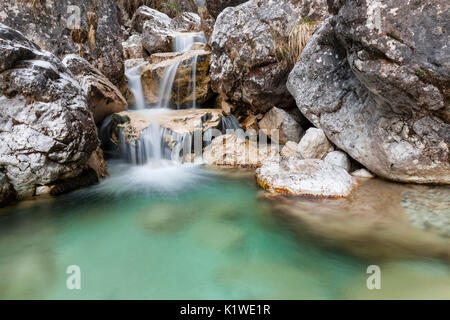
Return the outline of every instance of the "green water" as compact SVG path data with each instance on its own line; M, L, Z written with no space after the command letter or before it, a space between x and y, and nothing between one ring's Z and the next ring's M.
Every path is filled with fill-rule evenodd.
M445 297L448 280L448 267L438 262L429 261L409 262L390 262L384 277L382 296L366 289L366 270L370 262L323 248L305 237L298 236L271 213L268 204L259 198L254 180L250 177L229 178L197 168L177 170L134 170L121 166L111 165L111 177L99 185L58 198L27 202L0 210L0 298L5 299L323 299L395 297L400 298L411 296L411 292L424 292L413 284L421 276L429 277L425 297ZM68 290L66 286L66 268L74 264L81 268L81 290Z

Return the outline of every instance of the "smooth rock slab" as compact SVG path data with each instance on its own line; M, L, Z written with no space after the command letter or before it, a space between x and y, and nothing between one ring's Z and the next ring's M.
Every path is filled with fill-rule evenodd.
M264 162L262 166L256 172L256 176L258 184L269 192L274 193L290 194L296 196L339 197L345 197L349 196L356 185L355 180L350 176L346 170L341 167L329 164L321 160L310 159L302 160L292 157L272 157Z

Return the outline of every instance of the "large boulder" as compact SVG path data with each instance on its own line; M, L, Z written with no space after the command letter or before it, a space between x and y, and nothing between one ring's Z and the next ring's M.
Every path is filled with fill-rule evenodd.
M60 57L73 53L77 53L87 60L98 69L115 84L119 84L123 77L123 61L121 41L122 37L121 24L121 13L115 1L65 0L48 0L44 1L0 1L0 22L20 31L29 39L44 49Z
M249 0L205 0L206 7L209 13L216 19L219 15L225 8L230 7L234 7L247 1Z
M88 163L92 157L98 157L95 152L99 144L96 128L82 88L58 58L43 50L27 39L19 32L0 23L0 171L2 176L0 183L1 199L5 198L5 193L21 198L35 195L36 189L43 186L65 184L64 190L84 182L79 177L90 170ZM70 187L65 181L70 180Z
M95 68L82 58L74 54L70 54L63 59L63 63L72 73L80 84L87 97L88 105L93 114L95 122L99 125L109 115L123 111L127 109L128 105L118 88L111 83L99 70Z
M335 197L337 198L349 196L356 185L355 181L349 173L344 168L327 163L321 160L311 159L301 160L295 157L287 157L284 156L268 158L256 172L257 181L260 186L272 193L281 194L288 194L296 196Z
M264 112L275 106L285 108L295 104L286 87L287 76L296 61L296 52L301 41L289 41L292 31L302 24L301 12L303 7L294 1L282 0L278 1L268 0L251 0L236 7L230 7L226 9L219 15L210 41L213 52L211 67L211 78L214 91L227 97L244 108L250 107L253 111L260 111ZM296 37L296 39L308 38L314 28L306 28L303 32L302 37Z
M446 33L450 16L449 4L446 0L428 1L423 0L406 3L395 1L384 1L382 6L376 1L363 1L356 4L351 1L334 1L333 11L338 15L329 19L318 30L304 50L300 60L289 77L288 88L295 98L301 111L314 125L323 129L330 140L371 171L382 177L397 181L423 183L450 183L449 143L450 139L450 111L449 107L450 89L450 50Z

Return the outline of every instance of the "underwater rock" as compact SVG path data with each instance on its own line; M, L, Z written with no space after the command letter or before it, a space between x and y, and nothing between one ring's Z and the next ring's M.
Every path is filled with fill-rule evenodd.
M101 124L104 119L109 115L123 111L128 108L128 104L117 87L113 84L95 68L82 58L76 55L72 54L65 57L62 62L72 73L81 86L86 95L89 108L92 112L97 125Z
M242 138L232 134L226 134L215 138L209 146L205 148L203 155L203 159L207 164L215 166L251 168L259 168L265 160L270 157L276 155L279 151L277 146L263 145L259 145L255 142L243 139Z
M297 121L290 114L283 110L276 107L273 107L264 117L259 123L259 128L271 139L278 142L280 144L284 144L290 141L299 142L304 133L303 129Z
M330 164L342 167L343 168L347 171L349 172L351 168L351 163L349 158L344 152L340 151L334 151L329 153L325 156L324 161Z
M0 1L0 22L20 31L29 39L43 49L48 51L61 58L68 54L79 54L95 67L113 83L117 86L122 80L124 71L122 46L121 13L115 1L102 1L80 0L63 1L57 0L47 0L43 1ZM78 8L80 14L78 21L77 16Z
M308 129L298 145L298 150L304 159L322 159L326 155L330 148L330 144L324 132L321 129L313 128Z
M272 193L288 194L298 196L333 197L339 198L340 197L348 197L356 185L355 181L344 168L327 163L321 160L312 159L302 160L292 157L272 157L264 162L263 164L256 172L257 181L260 186Z
M336 16L330 18L319 28L303 51L301 58L289 76L288 87L294 97L300 110L316 127L320 127L335 145L376 175L395 181L419 183L450 183L449 145L450 141L449 81L450 77L450 49L446 32L450 18L447 0L417 1L405 3L388 1L379 6L380 13L375 12L374 1L365 1L356 6L353 0L334 1L333 10ZM379 24L372 21L373 16L380 16Z
M33 196L37 186L43 186L80 176L89 167L88 161L99 145L96 127L82 88L62 62L50 53L42 50L17 31L0 23L0 154L1 172L7 177L8 183L12 185L16 196L22 198Z

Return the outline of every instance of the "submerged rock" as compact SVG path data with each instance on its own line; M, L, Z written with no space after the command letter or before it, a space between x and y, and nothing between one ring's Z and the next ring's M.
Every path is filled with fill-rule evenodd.
M290 114L283 110L275 107L269 111L259 123L259 127L267 136L273 140L278 141L278 143L283 144L287 143L289 141L299 142L304 132L302 128L298 122Z
M74 0L68 1L52 0L38 1L0 1L0 22L20 31L29 39L45 50L49 51L61 58L66 55L76 53L86 59L112 82L117 85L122 81L124 68L123 63L122 46L121 13L115 1L104 1Z
M348 197L356 185L355 181L344 168L327 163L321 160L314 160L312 159L302 160L292 157L272 157L264 162L261 168L257 169L256 174L258 184L265 189L272 193L288 194L298 196L337 197Z
M251 168L259 168L265 160L272 156L276 155L279 151L277 146L263 145L259 145L258 143L244 139L236 135L230 134L226 134L215 138L209 146L205 150L203 154L203 159L207 164L215 166Z
M322 159L328 152L331 146L324 132L321 129L313 128L308 129L298 145L298 150L302 157L306 159Z
M304 50L300 60L289 77L288 87L301 111L314 125L323 129L334 144L375 174L394 181L424 183L450 183L450 163L449 159L450 121L448 82L450 78L450 49L447 43L448 37L445 32L450 16L447 0L419 1L404 3L389 1L377 7L374 1L366 1L357 6L351 1L334 1L333 9L336 16L327 20L314 35ZM374 23L372 17L380 17L379 23Z
M4 186L10 184L18 198L33 196L37 187L63 182L68 179L78 177L89 168L88 162L99 144L96 128L82 88L58 58L41 49L18 32L0 23L0 165L2 176L2 197L12 189Z
M101 124L106 116L126 110L128 105L125 99L120 92L118 88L113 85L106 77L101 74L99 70L90 65L87 61L80 57L72 54L65 57L62 62L72 73L80 84L87 97L88 105L93 114L96 124Z

